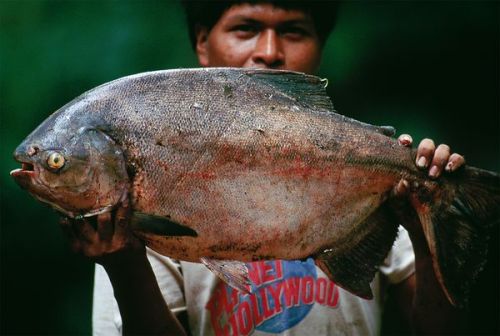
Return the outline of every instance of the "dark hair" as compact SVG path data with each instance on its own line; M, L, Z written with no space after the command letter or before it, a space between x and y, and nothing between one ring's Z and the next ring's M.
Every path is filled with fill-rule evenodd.
M180 0L185 10L190 39L193 49L196 47L196 26L206 27L210 31L226 10L234 5L248 3L252 4L263 3L269 3L277 7L285 9L294 9L302 11L310 15L313 21L321 43L324 44L335 24L338 5L338 1L317 1L295 0L291 1L281 0L246 0L212 1Z

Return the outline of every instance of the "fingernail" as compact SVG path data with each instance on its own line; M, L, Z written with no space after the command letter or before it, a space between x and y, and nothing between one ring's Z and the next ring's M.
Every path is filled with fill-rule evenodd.
M409 190L409 183L406 179L402 179L398 184L395 191L396 191L396 195L399 196L405 195Z
M437 166L432 166L430 170L429 171L429 176L435 178L437 178L439 174L439 170Z
M427 166L427 162L425 157L423 156L421 156L418 160L416 164L417 166L417 167L421 168L425 168Z
M403 146L407 146L411 145L413 141L411 136L404 134L406 135L401 135L398 139L399 144Z
M452 162L448 162L448 163L445 168L446 171L449 172L453 172L454 168L455 168Z

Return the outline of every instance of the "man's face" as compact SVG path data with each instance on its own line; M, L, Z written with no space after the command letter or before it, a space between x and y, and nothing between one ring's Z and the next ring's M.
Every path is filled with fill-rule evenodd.
M316 32L314 24L310 16L299 10L287 10L268 4L243 4L234 5L224 12L219 20L209 32L205 27L197 31L197 44L196 49L200 65L207 67L247 67L281 69L291 70L314 74L319 66L321 55L321 44Z

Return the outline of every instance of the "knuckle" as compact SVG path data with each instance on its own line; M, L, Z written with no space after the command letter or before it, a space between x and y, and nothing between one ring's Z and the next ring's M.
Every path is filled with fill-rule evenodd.
M432 161L432 164L440 167L445 165L448 161L448 157L443 155L435 155Z
M427 143L420 143L419 147L418 148L418 152L422 155L429 156L433 155L435 148L433 144Z
M449 153L451 149L450 148L448 145L444 144L440 144L437 149L437 151L448 153Z
M429 138L425 138L421 141L421 145L424 147L429 148L434 148L435 146L435 144L433 140Z

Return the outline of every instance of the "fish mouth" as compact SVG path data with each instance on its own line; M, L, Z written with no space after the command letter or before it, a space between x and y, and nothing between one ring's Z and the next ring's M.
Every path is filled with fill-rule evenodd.
M34 165L28 162L20 162L21 164L21 168L15 169L10 172L10 174L18 184L22 187L27 188L29 185L33 177L35 177L36 171L35 173Z

